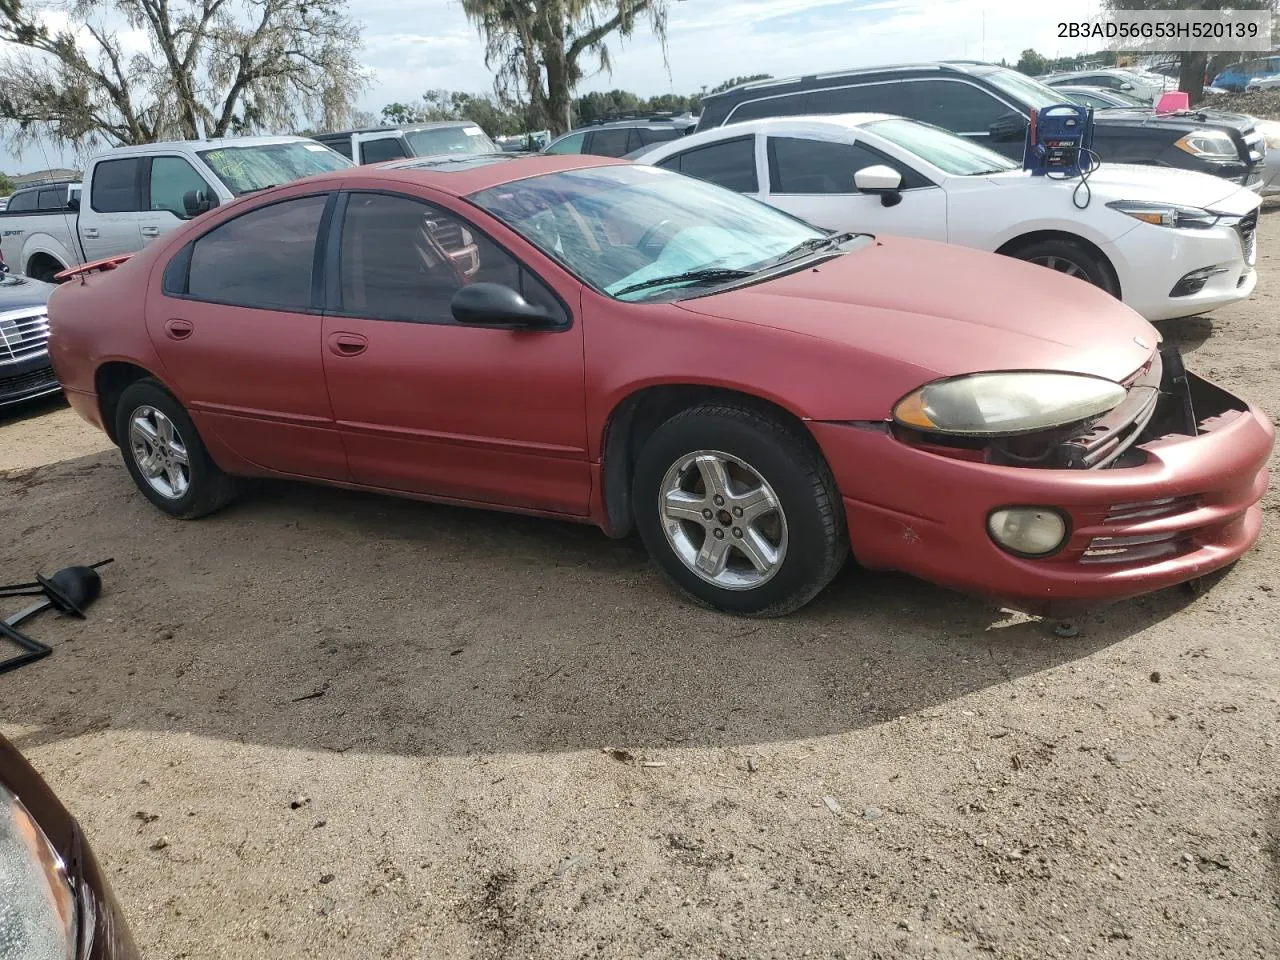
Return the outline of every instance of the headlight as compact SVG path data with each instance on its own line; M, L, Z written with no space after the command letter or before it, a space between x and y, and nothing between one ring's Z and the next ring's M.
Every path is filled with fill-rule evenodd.
M1192 155L1212 160L1239 160L1239 153L1233 139L1225 132L1210 130L1194 130L1176 141L1175 146Z
M1182 228L1207 229L1217 224L1220 219L1219 215L1197 207L1142 201L1120 201L1107 202L1108 207L1144 222L1167 227Z
M966 436L1006 436L1030 433L1067 425L1099 416L1119 405L1126 398L1126 390L1119 383L1092 376L1052 372L999 372L977 374L930 383L906 396L895 405L892 416L900 425L931 433Z
M60 859L43 832L18 799L0 785L0 956L21 958L25 960L75 960L76 942L76 900Z

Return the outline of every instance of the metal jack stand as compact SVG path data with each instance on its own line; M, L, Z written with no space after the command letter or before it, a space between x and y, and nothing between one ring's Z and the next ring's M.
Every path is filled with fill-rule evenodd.
M113 557L88 566L74 566L61 569L47 578L37 574L34 582L0 586L0 597L27 596L40 596L44 598L0 622L0 636L11 641L27 652L0 662L0 673L12 671L49 655L53 649L15 629L18 624L51 607L62 613L85 619L85 610L101 593L101 580L97 568L113 562Z

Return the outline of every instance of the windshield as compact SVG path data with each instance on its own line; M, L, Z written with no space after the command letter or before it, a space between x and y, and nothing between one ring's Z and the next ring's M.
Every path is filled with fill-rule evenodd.
M451 126L436 128L405 131L404 136L411 146L415 156L428 156L453 153L486 154L501 152L498 146L477 126Z
M263 189L312 175L352 167L353 163L325 146L314 142L294 142L227 147L198 152L201 158L234 196Z
M948 174L967 176L1000 172L1018 169L1020 164L970 140L939 128L906 119L889 119L866 123L863 128L914 154Z
M983 79L987 80L1010 97L1020 102L1023 106L1038 109L1063 103L1062 95L1043 83L1014 70L999 68L983 75Z
M828 234L773 208L716 185L662 169L640 165L617 165L566 171L508 183L473 194L468 199L525 237L590 285L623 300L642 300L672 292L671 284L624 292L627 288L663 277L674 277L694 271L754 271L808 241L821 241Z

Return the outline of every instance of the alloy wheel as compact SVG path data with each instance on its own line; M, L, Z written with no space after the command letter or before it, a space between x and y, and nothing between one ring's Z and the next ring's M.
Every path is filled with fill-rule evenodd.
M173 422L162 412L149 404L135 408L130 418L129 437L130 448L136 465L149 486L163 497L174 500L182 498L189 490L191 481L190 464L186 445Z
M771 579L781 569L787 550L787 522L779 498L764 478L746 462L723 452L700 450L686 456L668 468L660 487L658 507L667 541L680 560L699 577L725 590L754 590Z

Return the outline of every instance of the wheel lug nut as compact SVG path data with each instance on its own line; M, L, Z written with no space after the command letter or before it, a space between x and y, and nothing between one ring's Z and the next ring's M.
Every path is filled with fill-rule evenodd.
M714 515L712 510L708 509L704 509L702 512L703 517L707 520L711 520Z
M723 497L717 494L713 499L715 504L718 506L723 506L725 501Z
M733 527L733 534L735 538L741 538L743 534L741 528L737 527Z
M713 532L714 537L719 540L724 538L724 532L721 528L716 528Z
M741 507L734 507L732 512L734 516L739 518L743 516L743 511Z

